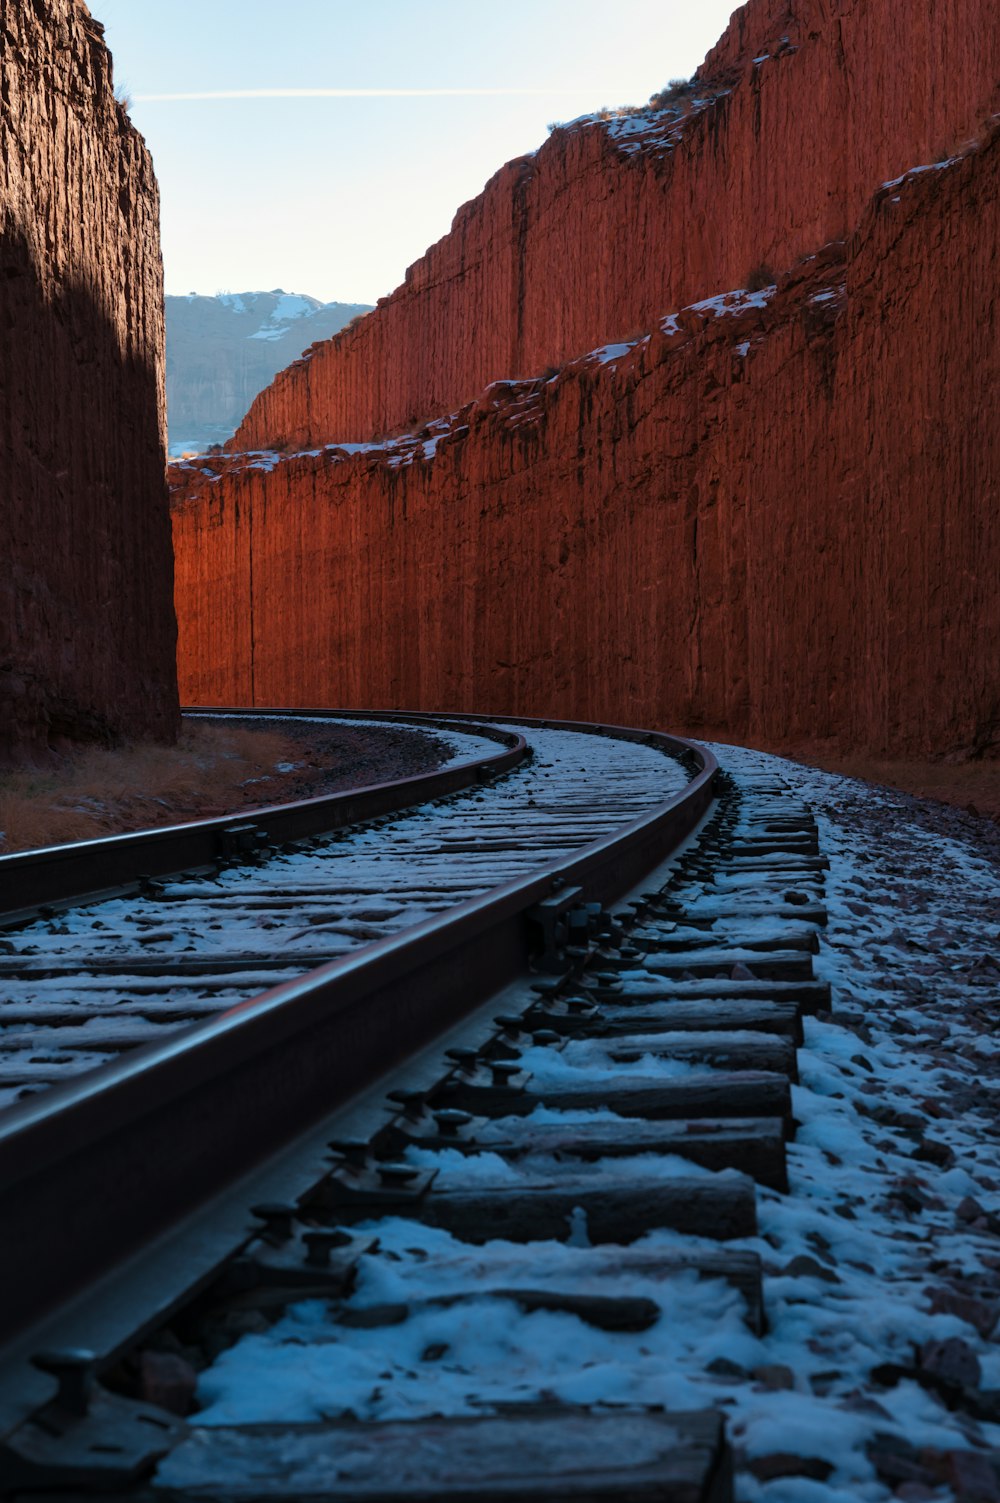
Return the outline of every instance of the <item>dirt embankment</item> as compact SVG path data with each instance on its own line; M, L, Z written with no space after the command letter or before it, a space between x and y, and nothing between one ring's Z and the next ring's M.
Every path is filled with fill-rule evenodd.
M116 749L93 748L68 755L44 770L0 773L0 854L227 814L239 814L257 806L314 797L432 771L451 755L447 744L433 734L404 727L325 726L283 719L266 728L240 719L206 720L186 718L177 746L142 744Z

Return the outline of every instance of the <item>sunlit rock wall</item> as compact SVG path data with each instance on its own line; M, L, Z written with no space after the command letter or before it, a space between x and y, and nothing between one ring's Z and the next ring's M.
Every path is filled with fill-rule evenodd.
M212 461L174 469L181 693L193 702L386 705L593 717L780 740L821 737L892 754L983 751L1000 735L1000 686L996 650L1000 620L1000 430L994 417L1000 361L1000 139L994 132L961 157L876 192L846 242L833 242L782 278L776 291L727 297L652 321L650 338L573 361L550 380L496 384L457 412L404 438L354 454L339 450Z
M410 268L405 282L354 330L320 344L278 376L253 405L231 445L235 449L365 440L399 431L463 404L497 377L532 377L601 343L645 330L667 310L791 267L799 257L850 233L879 183L956 151L1000 106L1000 30L992 0L945 0L901 6L897 0L752 0L736 12L729 28L701 70L693 95L675 98L664 113L578 124L555 132L536 153L504 165L479 196L458 209L451 231Z

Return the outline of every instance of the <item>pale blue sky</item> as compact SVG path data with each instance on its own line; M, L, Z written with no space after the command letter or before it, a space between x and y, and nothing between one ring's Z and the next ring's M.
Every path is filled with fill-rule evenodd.
M89 0L115 55L115 79L133 98L131 114L153 152L163 200L163 243L168 293L287 289L331 300L372 302L398 285L407 266L448 229L457 206L475 195L503 162L540 145L548 125L606 105L642 102L671 78L690 75L723 29L736 0L526 0L479 5L466 0L366 0ZM146 95L312 89L504 91L454 96L292 97L153 100Z

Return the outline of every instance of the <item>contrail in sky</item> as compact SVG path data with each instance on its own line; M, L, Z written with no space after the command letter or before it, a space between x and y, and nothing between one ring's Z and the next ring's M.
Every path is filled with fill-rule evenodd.
M134 95L136 103L209 101L218 100L339 98L391 98L412 97L416 98L471 97L546 97L554 94L591 93L595 92L583 86L574 89L563 86L548 88L272 88L141 94Z

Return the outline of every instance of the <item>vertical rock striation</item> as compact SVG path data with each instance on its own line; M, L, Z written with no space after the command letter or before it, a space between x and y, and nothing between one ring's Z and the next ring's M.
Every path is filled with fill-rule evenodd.
M373 704L546 714L709 729L771 741L835 737L847 748L902 754L980 753L999 744L1000 429L994 419L1000 367L1000 129L994 127L973 150L878 189L848 239L832 241L761 292L722 295L656 321L648 337L594 351L549 379L495 383L456 413L398 441L291 455L236 456L175 469L181 692L192 702Z
M0 0L0 474L2 478L0 602L0 758L35 755L68 742L131 735L174 736L177 724L169 521L164 477L163 308L157 188L146 147L112 92L111 60L100 27L81 0Z
M702 67L693 94L679 96L658 113L583 121L556 131L536 153L506 164L477 198L458 209L451 232L409 269L405 282L354 330L318 345L281 374L253 405L232 443L234 450L364 440L395 432L457 407L497 376L529 377L597 345L647 328L665 311L789 266L819 246L849 234L878 185L916 165L950 155L1000 107L1000 34L991 0L941 0L905 6L880 0L748 0Z

